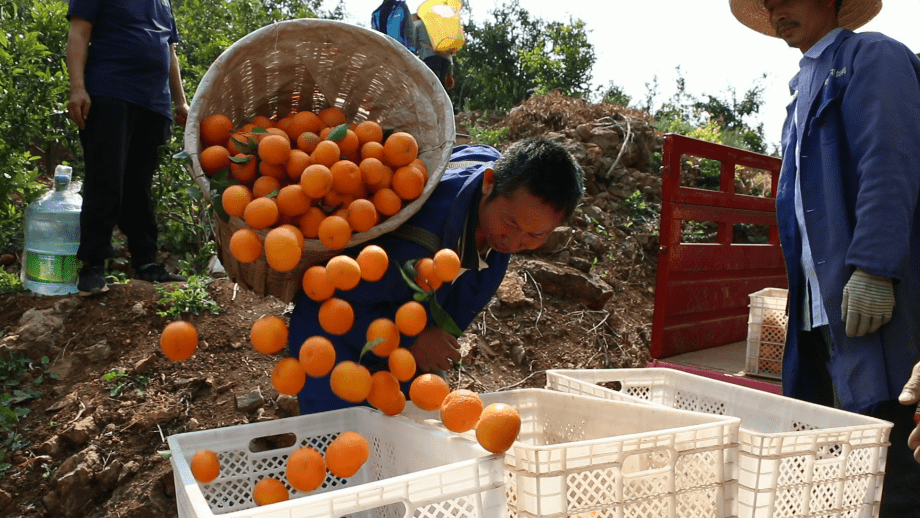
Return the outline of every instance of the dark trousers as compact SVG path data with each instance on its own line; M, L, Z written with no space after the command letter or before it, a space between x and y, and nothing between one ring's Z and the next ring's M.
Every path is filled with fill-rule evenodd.
M883 402L871 412L870 416L893 423L889 439L890 445L887 452L884 483L879 518L920 518L920 465L913 457L913 452L907 445L908 436L915 425L913 421L914 406L901 405L897 400ZM826 364L829 359L830 335L825 325L814 330L802 333L801 345L804 361L808 362L808 371L814 374L817 388L816 399L812 402L828 406L834 406L834 391Z
M451 63L449 59L438 55L433 55L424 59L424 62L435 74L443 86L444 84L450 68Z
M94 95L85 128L79 132L84 153L85 173L83 188L83 205L80 219L81 231L78 259L93 264L100 264L113 255L112 236L116 224L126 237L132 264L135 268L155 261L157 246L157 228L151 189L152 179L157 166L158 148L166 142L170 133L170 120L164 116L125 101Z

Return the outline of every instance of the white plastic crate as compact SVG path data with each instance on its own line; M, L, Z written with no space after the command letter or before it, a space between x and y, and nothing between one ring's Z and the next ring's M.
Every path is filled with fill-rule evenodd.
M169 437L180 518L228 517L279 518L433 518L438 517L493 518L502 514L505 508L504 474L501 456L490 454L475 442L453 433L434 429L403 419L391 417L364 406L310 415L176 435ZM344 479L329 474L321 488L309 493L298 492L289 486L284 475L289 454L301 447L310 446L322 453L333 439L346 430L356 431L368 441L370 452L369 460L354 476ZM188 464L195 452L205 447L217 452L221 465L220 477L207 484L200 484L194 479ZM251 497L254 484L265 477L276 477L287 485L291 496L289 501L257 507ZM280 442L274 439L261 439L292 433L284 446L264 451L253 451L252 444Z
M878 515L891 423L866 416L801 401L672 369L645 368L641 369L547 370L547 387L568 393L585 394L613 400L642 402L669 407L713 414L737 416L741 419L739 442L738 516L742 518L873 517Z
M750 299L745 371L750 374L773 378L781 378L782 362L787 330L786 302L789 290L777 288L766 288L749 295Z
M484 405L500 402L512 405L521 414L522 426L517 440L504 456L508 505L505 517L688 518L736 516L735 493L738 419L663 408L640 403L611 401L541 389L520 389L512 391L480 394ZM442 429L438 412L424 412L409 402L402 415ZM475 438L475 430L461 434Z

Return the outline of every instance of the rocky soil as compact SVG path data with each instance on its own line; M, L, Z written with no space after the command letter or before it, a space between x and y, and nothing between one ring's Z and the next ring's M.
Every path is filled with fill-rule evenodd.
M19 436L3 462L11 464L0 476L0 516L88 518L105 517L133 518L178 516L172 467L164 455L169 435L297 415L296 401L273 390L269 374L278 356L263 356L251 348L247 337L252 323L265 314L286 317L291 308L278 299L258 297L239 288L228 278L213 278L207 289L222 311L183 316L199 330L200 348L190 360L171 363L158 349L159 333L169 320L156 314L164 309L153 285L139 281L114 286L100 297L40 297L27 294L0 295L0 356L33 359L18 388L30 388L3 407L30 411L14 427ZM462 339L465 366L448 374L452 386L484 392L545 385L545 369L635 367L647 364L652 315L657 238L657 211L661 190L655 154L661 151L661 139L644 113L552 94L529 99L499 120L458 117L458 132L468 134L472 125L509 129L507 144L530 135L544 134L566 146L584 167L588 197L573 222L557 231L539 251L515 256L500 291Z

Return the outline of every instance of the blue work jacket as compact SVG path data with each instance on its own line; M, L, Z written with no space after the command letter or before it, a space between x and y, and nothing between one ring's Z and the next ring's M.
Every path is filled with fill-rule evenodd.
M914 365L920 358L920 213L917 204L920 193L920 61L906 46L879 33L855 33L844 29L819 60L811 99L797 99L808 104L800 153L801 188L805 222L833 344L833 354L827 365L842 408L866 414L883 401L896 400ZM802 241L794 210L796 128L793 116L795 101L788 107L782 142L783 161L776 201L780 235L789 281L789 328L783 365L783 394L808 401L815 397L814 375L803 370L799 344L804 315L805 278L800 262ZM857 266L871 274L893 278L896 303L892 320L873 333L860 337L847 337L841 315L842 290Z

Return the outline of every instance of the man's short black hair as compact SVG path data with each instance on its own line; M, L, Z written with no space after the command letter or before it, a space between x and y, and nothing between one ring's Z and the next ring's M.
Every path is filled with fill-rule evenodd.
M563 220L568 220L583 197L583 172L572 156L560 145L543 137L532 137L517 142L507 149L493 167L495 185L488 197L487 201L499 196L509 197L519 188L526 188L530 193L564 214Z

